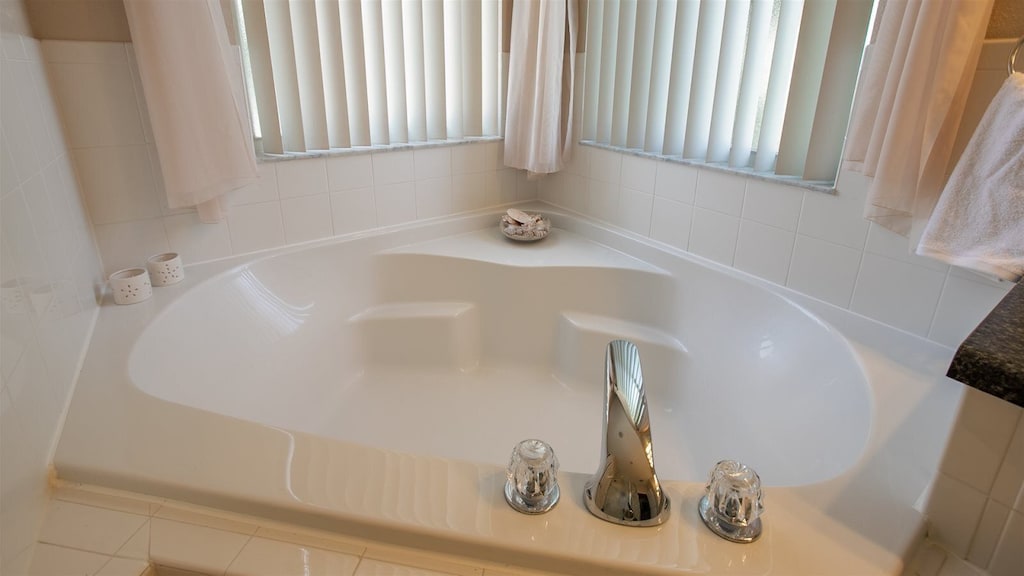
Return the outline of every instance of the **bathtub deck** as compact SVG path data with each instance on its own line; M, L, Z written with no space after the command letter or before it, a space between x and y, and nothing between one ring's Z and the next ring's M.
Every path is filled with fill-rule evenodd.
M380 362L351 367L345 377L329 378L338 349L323 348L309 368L318 385L333 385L329 395L312 395L315 407L287 415L289 422L266 421L171 399L190 383L174 377L185 358L167 357L156 368L166 390L149 390L132 380L129 358L140 346L140 335L190 290L214 285L222 275L272 268L272 257L295 255L277 274L247 276L238 294L272 322L239 338L247 343L291 335L307 319L301 274L308 249L280 249L254 262L240 258L190 268L186 281L156 292L151 300L132 306L103 305L54 460L59 478L294 523L335 534L534 568L592 575L651 574L897 576L923 529L919 505L936 470L960 399L961 387L942 376L952 351L839 309L707 263L545 206L557 229L604 265L644 275L658 291L666 271L712 282L686 296L725 299L720 306L688 308L688 319L703 318L698 340L745 348L745 356L715 355L684 405L698 408L681 420L694 428L679 430L654 409L652 423L657 467L671 470L672 440L728 458L719 447L724 434L785 466L765 478L786 478L786 469L806 466L793 483L765 481L765 535L755 544L739 546L714 537L702 524L695 510L704 488L698 473L662 482L674 506L669 522L655 529L630 529L597 520L583 506L583 488L598 459L600 420L600 353L580 344L581 360L517 365L496 346L471 368L417 369ZM316 245L366 264L369 255L452 257L444 251L498 248L518 259L484 271L483 280L556 257L557 234L531 249L493 237L496 214L475 214ZM503 500L504 460L515 442L527 436L548 436L564 465L559 477L563 500L548 514L531 517L514 512ZM251 357L242 356L193 390L198 403L211 401L213 384L238 385L218 398L227 409L259 399L267 410L303 401L300 375L285 370L262 383L237 376ZM806 389L788 387L788 365L822 363L812 345L838 337L854 362L854 380L811 380ZM815 340L793 340L784 328L744 334L721 328L725 314L738 314L772 328L775 314L759 315L758 301L799 312L792 322L817 325ZM620 331L591 309L565 320L564 348ZM841 412L805 429L818 413L812 391L843 400ZM366 438L360 442L302 430L338 424L338 414ZM343 281L360 274L341 260L321 269ZM447 457L436 452L454 446L478 449L479 458ZM324 335L365 310L365 306L330 318ZM709 354L707 346L681 338L675 350ZM836 463L820 466L832 453L832 437L846 442ZM844 438L845 429L862 429L864 409L869 417L866 438ZM673 364L649 353L651 374ZM616 301L623 305L664 294L645 290L641 295ZM537 396L546 399L547 414L527 410ZM454 318L467 309L456 305L443 310ZM403 427L415 437L387 437ZM702 376L731 373L739 377L714 380ZM387 414L365 408L370 405L391 407ZM804 353L786 356L786 345ZM362 290L346 284L343 293Z

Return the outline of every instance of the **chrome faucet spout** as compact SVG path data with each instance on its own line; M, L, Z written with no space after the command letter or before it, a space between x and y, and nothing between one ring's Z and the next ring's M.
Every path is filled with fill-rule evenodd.
M606 358L604 432L601 463L596 473L585 485L584 499L587 509L597 517L613 523L631 526L655 526L667 521L671 505L656 475L647 405L638 348L633 343L625 340L614 340L607 345Z

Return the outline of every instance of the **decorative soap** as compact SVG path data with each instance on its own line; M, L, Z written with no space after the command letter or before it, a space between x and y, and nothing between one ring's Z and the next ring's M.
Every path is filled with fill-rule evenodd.
M530 214L515 208L511 208L501 217L500 224L502 233L507 237L513 240L526 242L539 240L545 238L550 230L550 221L539 214Z

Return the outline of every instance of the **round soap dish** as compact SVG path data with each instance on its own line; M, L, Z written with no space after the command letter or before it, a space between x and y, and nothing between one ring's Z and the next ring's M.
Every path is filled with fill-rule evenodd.
M528 214L512 207L500 218L500 227L503 235L512 240L523 242L531 242L540 240L546 237L550 230L550 220L538 214Z

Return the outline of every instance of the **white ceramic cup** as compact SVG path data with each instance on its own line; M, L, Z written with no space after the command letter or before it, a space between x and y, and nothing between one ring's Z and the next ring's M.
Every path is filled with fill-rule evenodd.
M152 255L147 261L147 266L153 286L159 287L174 284L184 279L184 268L179 254L171 252Z
M109 278L109 283L113 292L114 302L119 305L132 304L146 300L152 296L152 287L147 269L142 268L127 268L112 273Z

